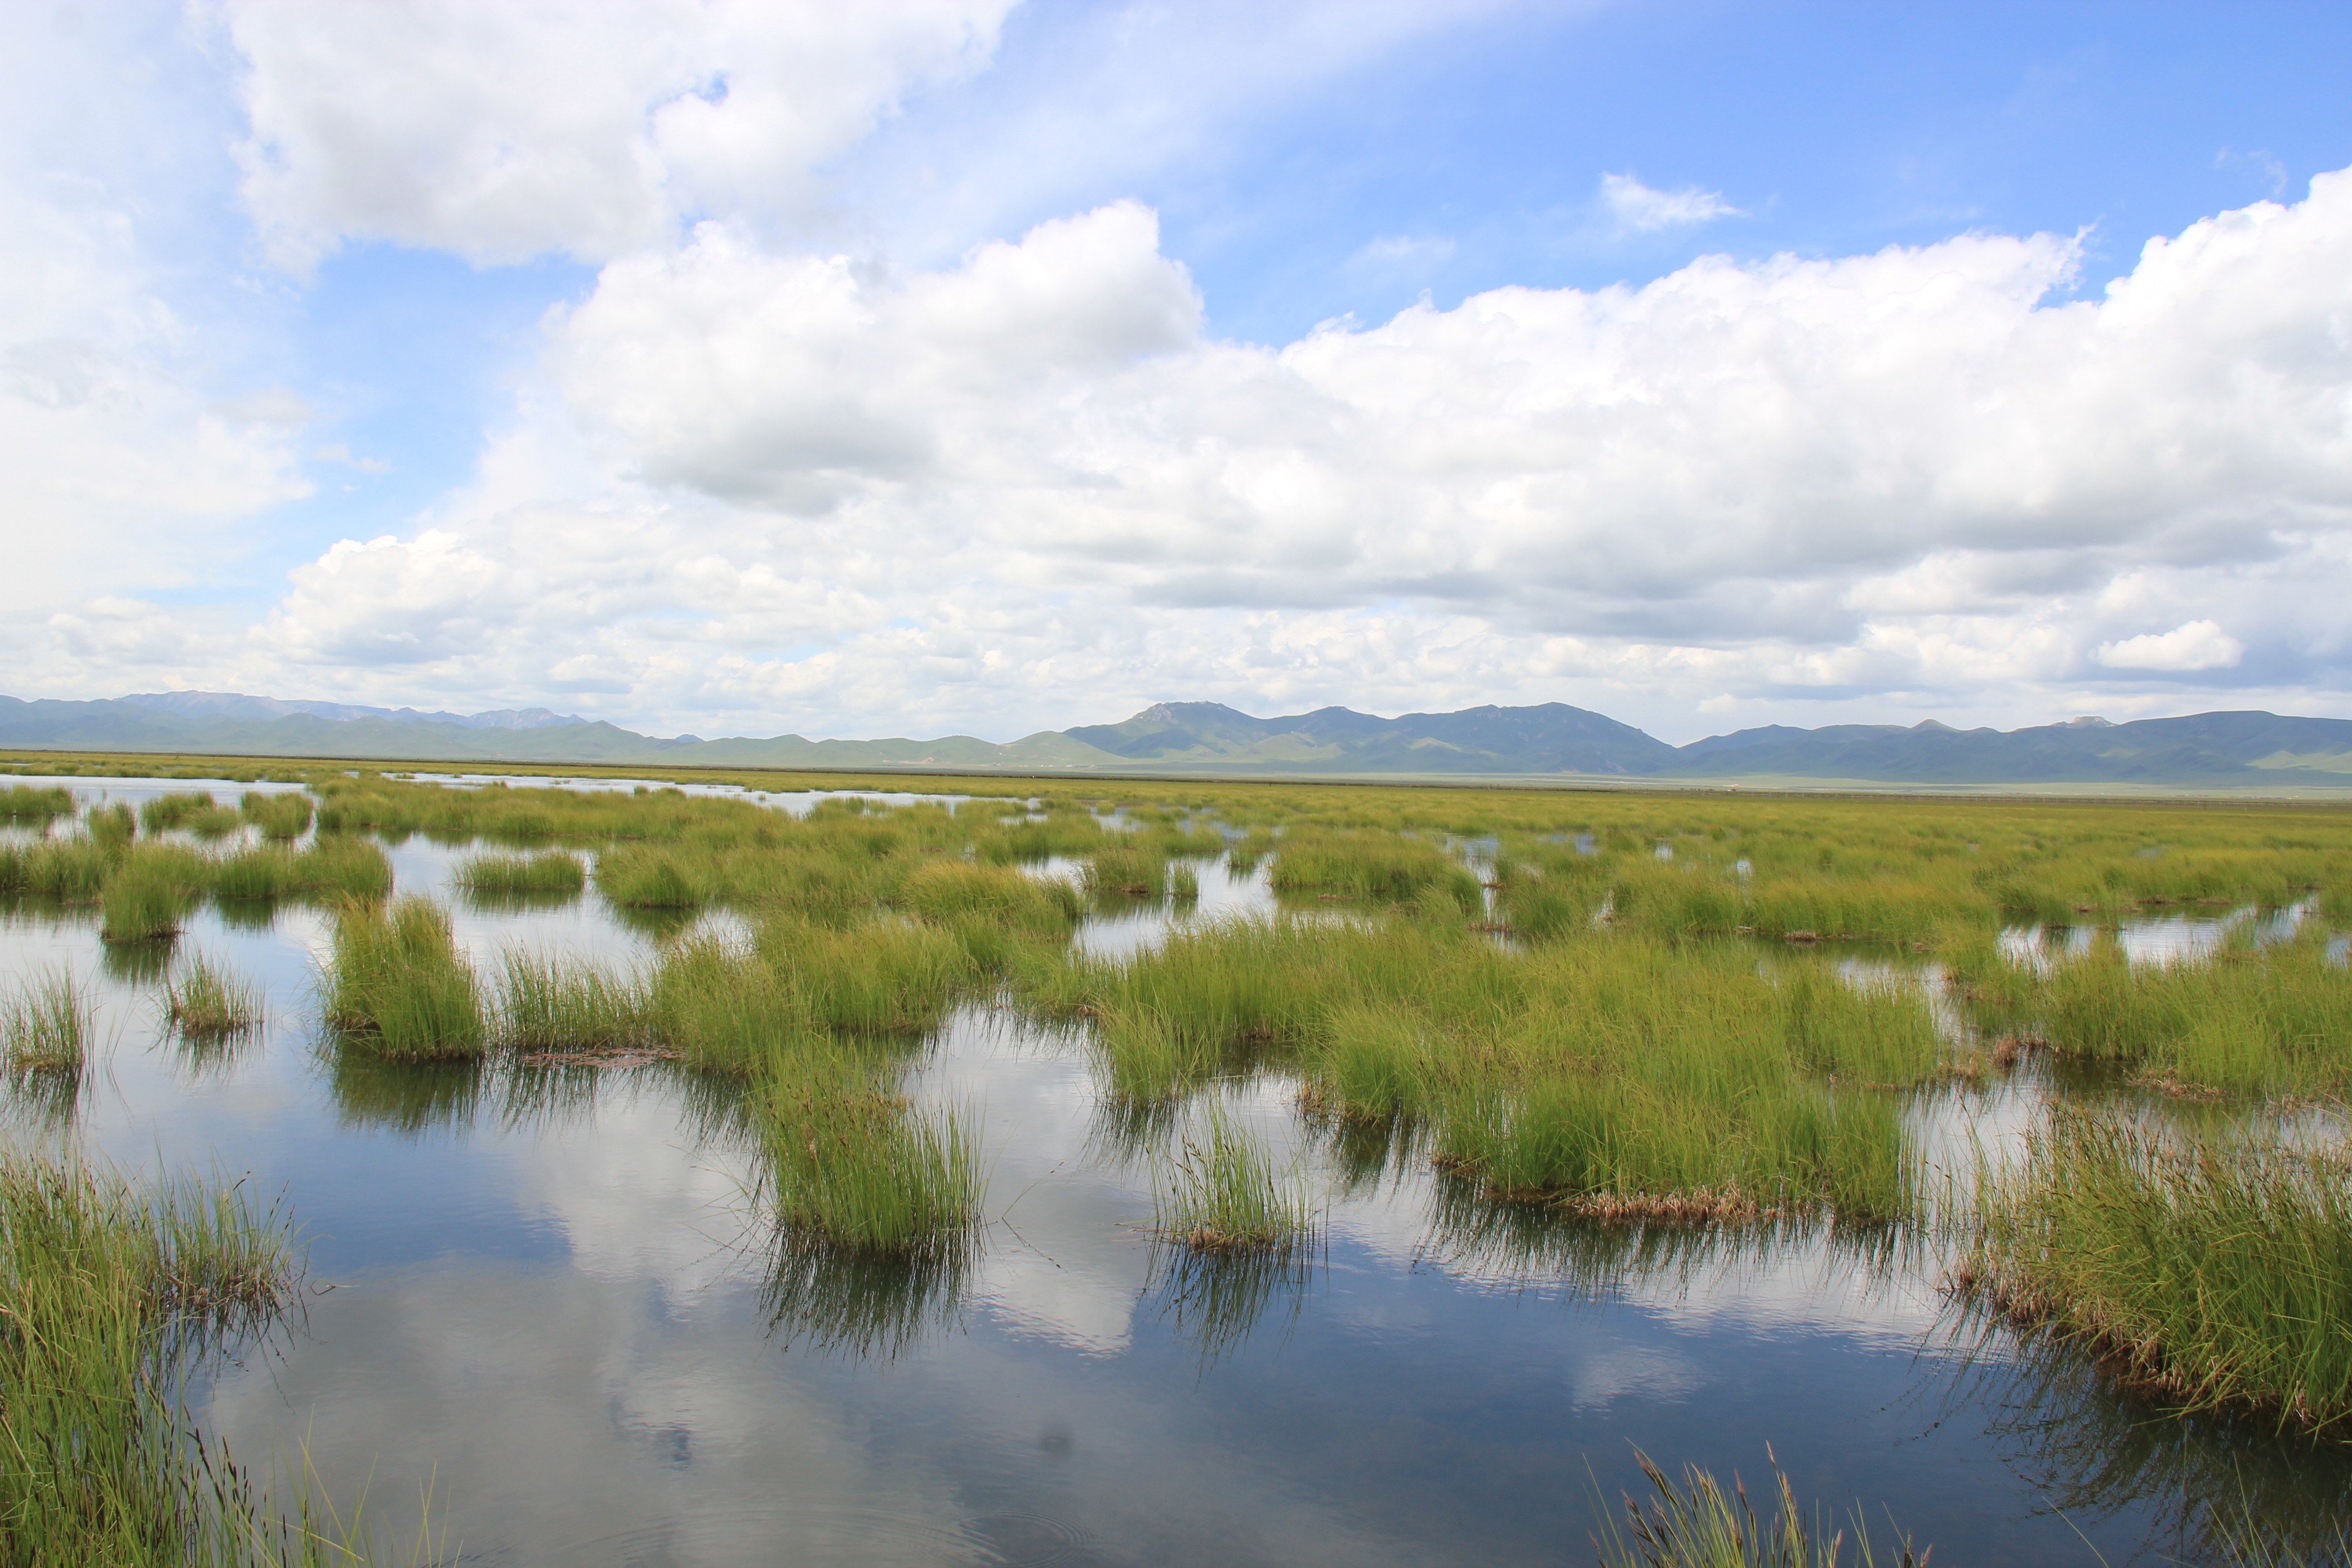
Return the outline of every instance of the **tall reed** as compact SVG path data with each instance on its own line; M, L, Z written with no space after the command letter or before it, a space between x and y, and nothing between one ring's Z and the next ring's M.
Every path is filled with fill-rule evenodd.
M488 1044L483 1006L474 974L456 948L446 911L419 896L397 900L387 911L373 905L347 901L336 910L333 949L326 974L326 1018L354 1047L387 1059L415 1061L467 1058L480 1056Z
M2022 1169L1988 1180L1961 1285L2000 1313L2081 1343L2136 1385L2179 1410L2232 1406L2265 1413L2282 1425L2336 1435L2352 1430L2352 1337L2345 1334L2344 1283L2352 1278L2352 1171L2339 1154L2294 1152L2247 1128L2196 1139L2124 1116L2062 1107L2047 1127L2032 1133Z

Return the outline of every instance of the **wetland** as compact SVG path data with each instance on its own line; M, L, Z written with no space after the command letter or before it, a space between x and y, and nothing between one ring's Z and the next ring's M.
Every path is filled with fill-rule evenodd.
M1692 1543L1742 1506L1812 1521L1809 1562L1933 1548L1935 1563L2341 1562L2352 1475L2352 1184L2343 1108L2352 1072L2352 815L2326 805L1879 799L1081 780L572 777L45 761L0 782L0 1216L11 1562L462 1562L567 1564L1717 1562Z

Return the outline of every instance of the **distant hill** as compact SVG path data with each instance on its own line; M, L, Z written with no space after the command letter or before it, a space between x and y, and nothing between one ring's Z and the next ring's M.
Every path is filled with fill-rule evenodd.
M1559 703L1381 718L1336 707L1263 720L1218 703L1158 703L1118 723L1080 726L998 744L965 735L932 739L658 738L541 709L459 714L285 700L231 693L176 692L86 701L0 700L0 747L501 763L1170 773L1299 776L1570 776L1622 780L1903 784L1928 787L2084 784L2232 789L2352 788L2352 721L2230 711L2113 724L2095 718L2009 731L1938 724L1754 728L1675 747L1606 716Z

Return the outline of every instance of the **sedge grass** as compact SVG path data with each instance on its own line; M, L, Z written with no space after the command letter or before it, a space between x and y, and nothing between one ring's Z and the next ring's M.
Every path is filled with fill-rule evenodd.
M58 1568L261 1568L366 1560L355 1535L323 1532L315 1522L331 1513L306 1485L296 1497L270 1497L219 1445L189 1430L183 1383L225 1332L244 1332L268 1322L290 1298L299 1265L281 1219L252 1210L234 1189L182 1181L144 1187L85 1163L0 1152L0 1427L8 1451L0 1469L0 1563Z
M1160 1162L1160 1179L1155 1184L1155 1231L1164 1238L1196 1252L1213 1254L1255 1254L1288 1258L1310 1243L1316 1221L1305 1195L1276 1171L1264 1152L1220 1106L1211 1105L1196 1135L1188 1135Z
M1622 1523L1613 1520L1594 1541L1601 1568L1873 1568L1878 1560L1869 1530L1858 1512L1851 1522L1852 1535L1799 1505L1789 1478L1768 1453L1773 1479L1770 1518L1759 1518L1742 1481L1736 1475L1727 1489L1708 1471L1692 1465L1673 1478L1637 1448L1634 1455L1650 1489L1646 1499L1624 1496ZM1898 1568L1925 1568L1929 1554L1900 1538L1888 1561Z
M243 819L255 825L266 839L285 841L297 838L310 828L314 816L313 802L301 793L248 792L240 798L238 813Z
M501 895L540 893L577 893L586 887L587 868L577 854L558 850L534 854L485 854L469 858L457 868L454 877L457 885L475 895Z
M789 916L776 916L761 927L756 942L760 956L787 979L814 1019L833 1029L874 1034L921 1034L935 1028L954 998L974 976L971 954L952 931L887 917L839 931Z
M0 790L0 820L11 823L28 822L44 825L57 818L74 816L76 805L72 792L64 786L35 786L15 784Z
M2241 1409L2327 1436L2352 1434L2352 1338L2344 1333L2344 1283L2352 1278L2352 1171L2338 1155L2294 1152L2245 1128L2194 1138L2121 1115L2062 1107L2047 1127L2032 1132L2022 1167L1986 1181L1969 1258L1957 1277L1962 1289L2013 1321L2045 1327L2101 1360L2125 1384L2178 1410Z
M209 880L211 865L182 846L142 845L131 852L110 878L100 893L102 939L110 942L154 942L176 935L186 914Z
M78 1079L84 1065L93 1028L91 1006L86 995L78 988L69 968L26 977L0 1004L0 1065L13 1081L35 1079Z
M487 1047L483 1004L474 974L456 948L446 912L426 900L412 896L395 901L388 911L373 905L347 901L336 910L333 945L325 977L327 1019L353 1047L394 1061L432 1061L477 1058Z
M746 1110L764 1152L755 1194L761 1207L800 1244L845 1254L949 1257L970 1247L983 1184L977 1147L960 1111L919 1114L883 1085L855 1048L813 1037L770 1055L746 1096Z
M547 1053L600 1053L645 1048L656 1043L647 985L636 975L617 975L594 967L515 949L504 954L495 985L494 1034L500 1044L525 1051Z
M174 967L166 983L165 998L168 1018L184 1038L215 1042L252 1032L261 1020L259 987L203 952L186 954Z

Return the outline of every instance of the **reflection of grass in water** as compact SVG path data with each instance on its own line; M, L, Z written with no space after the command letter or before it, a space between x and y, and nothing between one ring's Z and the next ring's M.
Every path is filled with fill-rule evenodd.
M2345 1282L2352 1279L2352 1171L2338 1153L2303 1155L2244 1129L2193 1138L2122 1116L2062 1109L2049 1127L2031 1133L2023 1168L1990 1182L1960 1282L1997 1311L2022 1324L2045 1325L2107 1364L2123 1380L2175 1409L2247 1408L2291 1427L2332 1434L2352 1431L2352 1336L2345 1333Z
M1204 1368L1249 1340L1278 1303L1286 1331L1297 1321L1312 1282L1313 1270L1305 1248L1204 1251L1179 1243L1165 1243L1155 1248L1146 1290L1160 1316L1197 1350Z
M1760 1518L1738 1476L1727 1489L1709 1472L1691 1465L1672 1478L1638 1448L1634 1454L1652 1489L1646 1500L1624 1497L1624 1520L1612 1521L1595 1542L1602 1568L1873 1568L1878 1558L1865 1521L1858 1510L1850 1521L1851 1543L1846 1530L1798 1504L1791 1483L1767 1448L1774 1482L1768 1518ZM1898 1568L1923 1568L1928 1557L1900 1534L1889 1561Z
M342 1127L385 1131L415 1138L439 1131L460 1131L472 1128L483 1099L484 1073L479 1060L426 1063L387 1060L361 1048L347 1037L327 1047L327 1087Z
M805 1344L824 1352L887 1362L920 1345L929 1336L954 1325L972 1254L970 1246L952 1246L909 1252L884 1252L835 1247L786 1228L777 1233L773 1261L761 1295L771 1330L789 1345Z
M1948 1368L1923 1394L1930 1415L1961 1413L1984 1427L1997 1460L2033 1482L2052 1510L2083 1519L2146 1510L2153 1521L2149 1545L2168 1560L2273 1564L2349 1564L2338 1500L2352 1493L2352 1447L2279 1429L2276 1422L2241 1413L2209 1411L2152 1421L2147 1404L2105 1376L2080 1347L2053 1335L2017 1333L1975 1298L1958 1293L1950 1318Z

